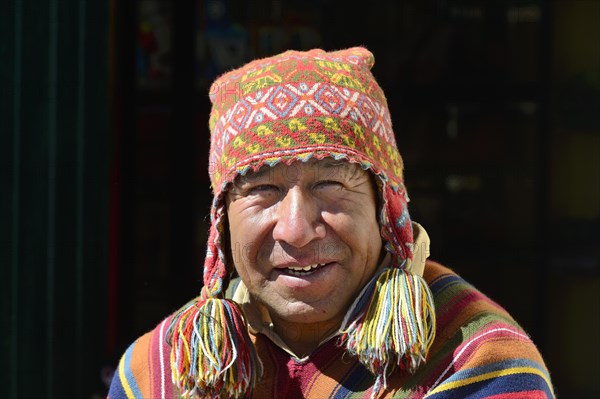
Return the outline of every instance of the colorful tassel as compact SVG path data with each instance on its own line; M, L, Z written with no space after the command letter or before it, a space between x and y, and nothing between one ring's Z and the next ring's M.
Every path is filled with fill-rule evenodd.
M400 268L386 268L371 282L371 286L365 287L363 295L370 298L366 302L364 297L357 300L357 309L360 313L344 331L342 336L350 353L357 356L360 362L375 375L376 379L371 398L376 397L381 389L387 388L386 377L397 367L412 373L424 362L435 336L435 312L431 291L423 279ZM368 304L368 308L361 308L361 303Z
M203 300L195 300L183 307L174 317L168 331L168 338L172 346L171 355L171 364L173 383L178 387L180 395L184 398L239 398L248 397L262 374L262 365L249 336L247 326L238 304L232 301L213 297Z

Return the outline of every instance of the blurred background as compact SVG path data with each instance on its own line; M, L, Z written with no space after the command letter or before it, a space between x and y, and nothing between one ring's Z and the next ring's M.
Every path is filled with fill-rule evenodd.
M131 342L200 291L211 194L207 170L209 85L216 76L249 60L291 49L323 48L331 50L363 44L375 54L373 73L386 93L400 150L403 156L412 217L426 228L432 239L431 258L448 265L510 311L536 341L548 364L559 398L598 398L600 392L600 0L402 0L373 1L357 6L345 1L139 0L124 1L46 0L3 0L0 5L0 246L2 322L0 386L7 398L102 398L121 354Z

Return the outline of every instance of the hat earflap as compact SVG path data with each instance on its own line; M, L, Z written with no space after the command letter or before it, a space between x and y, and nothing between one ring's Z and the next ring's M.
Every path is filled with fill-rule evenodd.
M354 312L347 315L343 323L343 339L349 353L355 355L366 368L373 373L376 379L372 392L372 398L376 397L381 389L387 388L386 377L397 367L412 373L424 362L435 337L435 313L433 297L427 284L423 278L410 272L412 257L412 229L403 194L383 184L384 202L381 213L382 233L394 260L390 266L382 269L363 290L355 302Z
M229 278L219 247L220 235L215 225L219 225L220 221L213 218L204 268L204 286L199 297L182 307L174 316L169 327L167 337L172 347L170 358L173 383L178 387L180 395L184 398L239 398L248 397L262 374L262 365L248 332L247 323L238 304L231 300L223 298L224 284Z

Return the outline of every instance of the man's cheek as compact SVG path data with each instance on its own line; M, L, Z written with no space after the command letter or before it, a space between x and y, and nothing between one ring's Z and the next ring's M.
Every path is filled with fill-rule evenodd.
M231 253L232 259L236 268L241 267L245 267L254 265L256 257L253 255L256 251L256 245L253 243L246 243L237 241L231 243Z

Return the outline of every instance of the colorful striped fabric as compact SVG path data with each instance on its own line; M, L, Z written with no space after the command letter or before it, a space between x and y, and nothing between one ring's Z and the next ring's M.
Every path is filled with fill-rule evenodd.
M427 261L424 276L434 293L437 317L436 339L430 352L427 363L412 375L396 372L387 378L387 391L381 393L380 398L441 399L472 398L505 399L530 398L535 399L554 398L552 383L544 362L536 346L504 309L477 290L449 269L435 262ZM263 335L259 334L253 338L264 367L264 374L252 397L256 399L277 398L369 398L375 379L360 363L346 353L334 338L323 344L306 359L295 359ZM169 361L170 347L165 342L164 333L171 318L167 318L152 331L137 339L127 350L121 359L107 398L111 399L130 398L177 398L171 380Z

